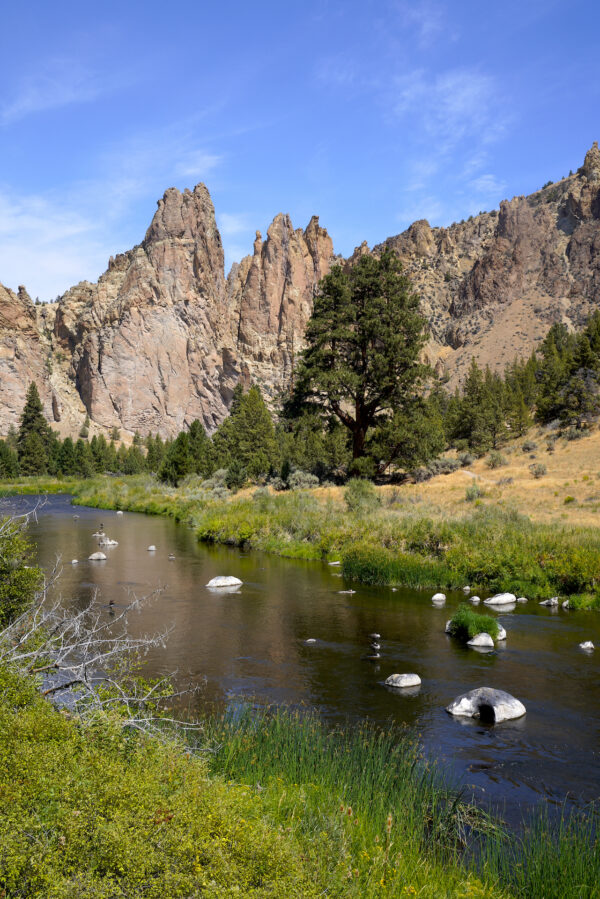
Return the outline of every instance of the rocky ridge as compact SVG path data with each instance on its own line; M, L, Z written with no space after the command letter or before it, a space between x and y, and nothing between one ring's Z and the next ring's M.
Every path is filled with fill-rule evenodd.
M197 417L212 431L226 414L235 383L256 381L271 400L287 383L300 350L317 283L336 260L331 239L314 216L305 230L294 229L288 215L276 215L264 241L258 231L252 254L233 266L226 280L222 245L208 189L201 183L192 191L166 190L141 244L114 258L96 284L83 282L70 289L57 303L35 307L23 287L16 294L0 285L0 434L17 423L29 381L37 382L48 417L62 433L77 434L87 410L92 420L92 433L117 427L127 434L157 432L170 436ZM532 350L554 320L580 326L600 300L600 151L595 143L578 172L530 195L502 202L500 208L446 228L432 228L424 219L370 250L365 243L356 249L348 265L367 252L380 253L385 245L398 253L420 296L432 333L426 352L429 361L454 384L459 382L472 356L497 368Z

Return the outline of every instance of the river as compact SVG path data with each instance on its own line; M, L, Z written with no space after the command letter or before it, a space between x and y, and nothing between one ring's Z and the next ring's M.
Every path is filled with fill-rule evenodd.
M177 682L201 681L200 709L236 703L243 699L315 707L333 721L367 717L382 724L391 720L416 727L426 751L471 790L478 801L500 807L509 820L542 798L555 806L566 799L577 804L600 798L600 613L551 610L531 601L508 612L494 613L507 631L507 641L486 654L464 647L444 633L445 623L464 597L451 593L444 608L433 607L429 592L367 587L345 581L338 568L323 563L291 561L232 548L203 546L189 529L166 519L70 506L68 496L48 497L29 527L42 567L50 568L58 556L63 560L59 588L64 603L80 608L97 589L105 603L126 604L130 590L142 596L161 586L164 591L128 623L133 634L152 633L171 627L166 648L151 651L147 671L152 676L175 672ZM450 717L444 708L455 696L481 685L503 688L520 699L528 709L525 718L492 727ZM422 687L401 694L389 690L381 683L393 672L416 672L422 677ZM119 545L107 550L107 562L88 562L88 556L98 548L92 534L101 526ZM234 593L210 590L205 585L214 575L239 576L244 585ZM368 633L381 633L381 659L376 663L361 659L369 649ZM37 498L3 500L3 509L31 509ZM598 649L588 654L577 647L583 640L592 640Z

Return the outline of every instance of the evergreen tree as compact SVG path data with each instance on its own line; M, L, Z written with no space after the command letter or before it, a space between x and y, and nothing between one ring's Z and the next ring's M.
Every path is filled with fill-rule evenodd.
M94 458L89 444L80 437L75 444L74 449L75 472L79 477L86 478L93 477L95 471Z
M16 452L18 451L18 433L14 425L15 424L10 424L5 441L9 448Z
M43 407L39 395L36 384L31 382L26 395L26 400L20 420L20 426L17 439L20 469L22 474L40 474L47 472L48 452L52 438L52 432L43 414ZM38 437L38 441L29 440L34 435ZM43 461L40 455L39 445L43 454Z
M118 473L118 466L117 449L114 440L111 440L107 447L105 465L105 471L113 473Z
M79 437L83 439L87 439L89 435L90 421L89 414L86 414L85 420L83 425L79 433Z
M24 438L20 444L19 455L19 470L22 475L40 475L47 473L47 460L45 447L40 434L36 431L30 431Z
M18 474L18 457L16 451L9 445L7 441L0 440L0 479L16 477Z
M394 253L386 249L379 259L366 254L348 271L337 265L322 279L305 335L306 345L298 371L294 395L286 408L291 415L304 403L316 405L328 415L335 415L351 435L353 461L365 456L368 433L392 415L406 414L422 390L425 378L431 371L418 360L425 341L426 323L419 310L419 300Z
M180 432L167 451L158 474L159 479L176 487L180 481L189 474L193 472L193 459L190 452L189 437L186 432Z
M58 458L58 469L61 474L66 476L75 475L77 472L77 468L75 456L75 449L73 441L70 437L66 437L61 446Z
M146 459L146 466L149 472L158 472L165 456L165 447L159 434L158 433L154 439L151 434L146 439L147 454Z
M193 461L194 471L205 479L210 477L215 469L214 456L214 451L212 443L200 421L196 420L190 425L189 434L189 441L190 451Z
M122 470L124 474L129 475L139 474L146 469L146 461L144 456L139 447L140 446L132 445L127 451L124 457Z
M247 476L254 480L268 473L271 467L278 465L280 460L279 449L276 442L274 425L259 388L253 385L246 394L237 393L230 415L222 424L213 437L214 456L216 464L220 467L229 468L236 460L245 471Z

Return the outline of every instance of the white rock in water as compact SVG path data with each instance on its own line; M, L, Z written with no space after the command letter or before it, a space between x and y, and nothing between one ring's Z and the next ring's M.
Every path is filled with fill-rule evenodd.
M211 579L206 586L211 588L220 587L229 587L240 586L243 582L239 579L235 577L231 576L218 576Z
M491 605L505 605L516 602L516 598L514 594L510 593L500 593L488 598L489 599L484 600L484 604Z
M467 585L462 588L462 591L464 595L468 595L471 591L471 587Z
M518 603L525 603L529 600L525 597L519 597L517 600Z
M481 601L480 597L476 595L470 597L470 602L475 605L479 604Z
M89 560L95 561L99 561L106 560L107 556L102 552L95 552L88 557Z
M98 531L100 532L95 532L92 536L97 538L101 538L105 537L105 533L102 531Z
M156 547L155 545L151 545L147 547L149 552L152 552L156 551Z
M583 650L590 651L595 649L595 647L592 641L587 641L579 644L579 648Z
M337 566L341 565L341 561L332 561L328 563L331 566Z
M314 638L309 638L304 642L307 644L314 644L316 641L316 639Z
M416 673L403 673L401 674L393 674L388 677L385 682L385 686L397 687L413 687L421 685L421 679Z
M124 514L122 510L117 510L116 513L117 516L122 516Z
M480 687L458 697L446 708L447 712L455 716L478 718L485 723L496 723L521 717L526 713L526 708L519 700L504 691L486 687Z
M551 598L550 598L540 602L539 604L543 606L554 607L558 606L559 602L558 597L553 597Z
M498 625L498 629L497 640L504 641L507 637L507 633L505 629L500 625Z
M481 633L477 634L471 639L467 643L467 645L477 647L482 647L493 648L494 644L492 637L486 632Z
M432 596L432 602L437 603L444 603L446 600L446 595L442 593L437 593Z
M570 608L570 604L568 599L563 602L561 607L565 610L569 610Z
M450 633L451 625L451 620L449 620L446 622L445 629L445 633Z
M78 564L78 560L77 559L73 559L71 563L73 565L74 565Z

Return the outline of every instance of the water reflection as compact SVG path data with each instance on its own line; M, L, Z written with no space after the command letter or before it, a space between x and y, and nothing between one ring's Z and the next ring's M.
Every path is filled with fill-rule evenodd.
M161 587L163 592L129 622L134 635L172 630L165 648L153 650L148 663L152 676L177 671L180 682L207 680L200 703L238 703L240 696L256 697L258 701L315 705L332 720L367 717L382 722L392 721L417 726L427 750L485 799L506 803L508 810L543 796L555 801L566 795L588 801L600 797L600 651L585 654L577 646L587 639L600 646L600 614L547 609L533 602L489 610L508 631L507 641L486 654L472 651L444 633L445 624L464 596L450 594L442 608L431 605L431 592L366 588L340 580L340 567L290 561L228 549L199 546L190 530L163 519L78 508L76 520L67 498L52 497L30 526L43 565L50 568L58 554L66 561L59 586L63 601L81 609L97 589L105 602L122 608L132 593L143 595ZM455 697L479 685L500 688L518 697L528 707L525 718L492 727L448 716L444 709ZM97 566L87 560L97 546L92 534L102 525L119 546L109 548L107 561ZM415 672L423 679L419 688L390 691L382 684L392 673ZM211 577L224 574L239 577L244 586L231 590L206 588ZM363 661L373 633L381 634L378 660ZM31 497L19 504L32 505Z

